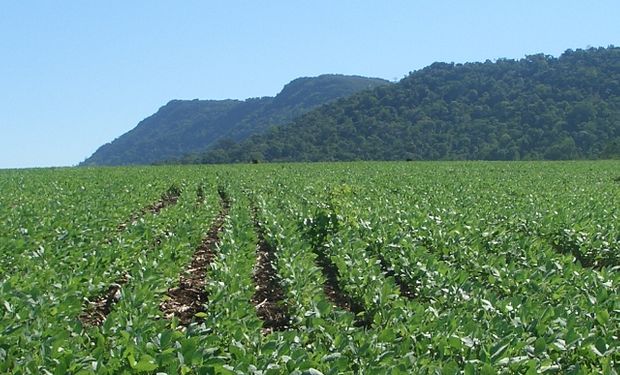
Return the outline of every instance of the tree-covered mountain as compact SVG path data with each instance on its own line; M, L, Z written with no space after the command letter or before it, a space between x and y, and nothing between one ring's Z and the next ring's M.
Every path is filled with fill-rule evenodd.
M457 64L451 63L436 63L412 73L396 84L383 86L342 99L305 114L289 124L275 127L262 134L255 135L239 143L224 142L211 148L207 153L185 158L190 162L243 162L253 160L282 161L486 159L498 160L608 158L620 156L620 48L612 46L608 48L592 48L585 50L568 50L558 58L541 54L529 56L519 60L500 59L494 62Z
M142 121L133 129L111 142L102 146L90 157L84 161L81 165L112 165L147 164L179 158L188 154L206 150L211 145L218 141L232 142L242 140L253 134L260 133L272 126L288 123L297 117L319 106L361 91L390 83L382 79L340 75L323 75L317 77L296 79L285 86L277 96L248 99L244 101L234 100L174 100L159 109L158 112Z

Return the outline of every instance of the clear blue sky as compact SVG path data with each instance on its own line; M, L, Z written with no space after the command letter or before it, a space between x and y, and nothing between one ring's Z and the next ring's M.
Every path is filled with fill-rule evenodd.
M4 1L0 9L0 168L75 165L93 153L97 147L118 137L172 99L211 99L256 97L276 94L284 84L297 77L333 73L366 75L394 80L436 61L455 62L480 61L502 57L517 58L540 52L557 56L565 50L595 46L620 45L620 1L539 0L535 1L323 1L153 1L32 1Z

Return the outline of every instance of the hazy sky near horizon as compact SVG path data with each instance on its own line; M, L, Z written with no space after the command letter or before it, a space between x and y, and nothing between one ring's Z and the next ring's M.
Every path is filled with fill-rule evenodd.
M0 14L0 168L76 165L101 146L131 129L171 99L216 99L273 96L293 78L330 73L354 74L395 80L436 61L467 62L501 58L519 58L540 52L557 56L567 49L620 45L620 0L586 1L557 0L539 1L324 1L163 1L153 0L84 2L78 0L56 1L25 1L3 1Z

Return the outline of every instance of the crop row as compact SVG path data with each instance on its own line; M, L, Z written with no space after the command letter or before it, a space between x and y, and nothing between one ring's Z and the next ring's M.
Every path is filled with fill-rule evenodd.
M0 179L4 194L0 201L0 219L3 225L0 289L0 373L120 373L124 372L205 373L416 373L473 374L558 372L563 373L615 373L620 357L618 279L620 231L620 187L612 179L616 163L447 164L365 163L359 164L161 168L6 172Z

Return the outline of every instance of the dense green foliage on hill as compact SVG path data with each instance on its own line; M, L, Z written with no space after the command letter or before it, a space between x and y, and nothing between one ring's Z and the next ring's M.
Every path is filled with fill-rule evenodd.
M296 119L292 124L275 127L263 134L254 136L240 143L224 142L212 148L205 154L188 157L185 161L214 163L256 160L279 161L381 160L492 159L496 160L612 158L620 156L620 47L594 48L586 50L568 50L558 58L541 54L529 56L519 60L500 59L494 62L457 64L437 63L412 73L397 84L375 88L321 107Z
M253 134L262 132L271 126L288 123L293 119L321 105L366 89L388 84L386 80L355 76L333 75L323 75L318 77L297 79L287 84L277 96L248 99L244 101L234 100L174 100L160 108L158 112L139 123L137 127L109 143L102 146L81 165L109 165L148 164L178 158L189 153L202 151L218 140L239 141Z

